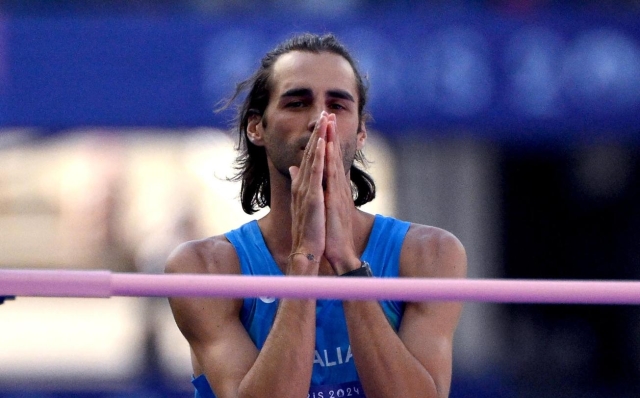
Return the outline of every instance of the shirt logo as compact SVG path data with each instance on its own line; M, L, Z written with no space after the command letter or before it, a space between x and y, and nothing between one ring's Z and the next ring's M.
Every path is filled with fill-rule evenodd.
M318 364L322 367L329 367L337 365L341 365L344 363L348 363L351 359L353 357L352 354L350 345L349 345L345 354L344 355L341 347L335 347L335 356L333 355L333 351L325 349L321 351L324 353L324 362L319 350L317 349L315 350L314 365Z
M276 298L274 297L259 297L260 301L264 302L262 303L270 304L276 301Z

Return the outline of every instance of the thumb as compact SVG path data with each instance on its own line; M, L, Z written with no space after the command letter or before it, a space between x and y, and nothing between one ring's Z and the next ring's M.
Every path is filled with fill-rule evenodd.
M299 172L299 167L297 166L291 166L289 169L290 174L292 182L296 178Z

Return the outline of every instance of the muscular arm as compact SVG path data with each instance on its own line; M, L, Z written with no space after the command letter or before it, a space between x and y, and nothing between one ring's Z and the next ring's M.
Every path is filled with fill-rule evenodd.
M204 373L218 397L302 397L308 395L314 358L316 314L316 300L281 299L270 333L259 352L240 321L241 300L215 300L172 298L171 304L177 324L189 343L196 359L194 368ZM327 126L327 116L324 112L320 117L303 155L300 167L292 166L290 170L292 179L291 202L292 228L292 253L314 254L318 260L324 251L325 235L324 198L322 189L325 149L324 137ZM222 236L210 240L181 246L169 260L167 268L168 272L226 273L240 274L239 260L231 244ZM285 274L313 276L318 274L319 263L308 259L306 255L295 255L289 257ZM252 121L254 127L257 119Z
M452 368L452 340L462 307L460 303L407 303L398 334L392 328L377 301L347 301L343 303L352 353L359 376L367 397L448 397ZM327 187L325 192L327 231L325 255L338 276L360 265L355 251L352 221L354 217L350 184L346 178L343 163L342 146L337 135L335 118L331 118L327 130ZM419 225L412 225L405 238L401 252L400 265L400 275L408 277L436 277L445 278L464 277L466 273L466 255L460 242L451 234L440 229Z
M315 300L281 300L272 329L261 351L256 348L240 321L241 299L170 298L170 303L177 324L190 345L194 357L194 371L196 375L204 373L218 398L233 397L260 397L264 396L293 397L305 396L308 392L311 375L315 337ZM238 259L232 246L223 236L204 241L190 242L179 247L169 259L167 265L167 273L239 273ZM293 261L305 261L303 257Z
M378 302L366 301L347 301L344 305L352 352L358 372L367 397L448 397L452 368L452 340L462 307L461 303L407 303L398 334L392 329ZM466 276L466 255L459 241L449 233L435 228L413 225L406 237L401 256L401 276L452 278Z

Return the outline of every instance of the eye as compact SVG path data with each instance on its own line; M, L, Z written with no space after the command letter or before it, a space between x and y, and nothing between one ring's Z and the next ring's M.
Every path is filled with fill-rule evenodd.
M338 110L342 110L347 109L346 107L339 103L332 103L329 107L332 109Z
M290 101L292 102L288 102L286 105L287 108L299 108L304 106L306 104L302 101Z

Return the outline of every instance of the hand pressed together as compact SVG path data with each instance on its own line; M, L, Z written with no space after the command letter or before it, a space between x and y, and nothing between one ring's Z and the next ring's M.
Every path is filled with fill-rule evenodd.
M305 150L300 167L293 166L289 169L292 180L292 200L291 204L292 218L292 252L310 253L317 257L324 256L338 275L348 271L350 263L359 262L353 240L352 219L353 201L350 182L344 168L342 151L336 128L336 116L322 111Z

